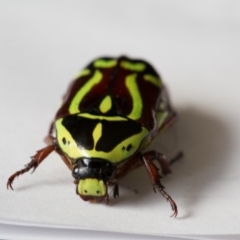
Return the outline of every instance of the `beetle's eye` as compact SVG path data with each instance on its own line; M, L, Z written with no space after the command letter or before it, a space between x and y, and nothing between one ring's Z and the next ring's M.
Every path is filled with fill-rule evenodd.
M77 167L75 167L72 172L72 176L75 178L79 178L79 168Z

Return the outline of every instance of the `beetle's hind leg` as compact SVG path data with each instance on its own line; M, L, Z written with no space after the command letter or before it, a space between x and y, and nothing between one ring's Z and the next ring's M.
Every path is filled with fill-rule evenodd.
M15 178L27 172L32 169L33 169L33 173L35 170L44 159L54 150L55 150L55 145L50 145L38 151L37 152L34 156L31 157L32 160L22 169L16 172L12 175L9 178L7 184L7 188L11 188L13 190L12 184Z
M178 213L177 206L173 199L168 194L164 189L164 186L162 185L160 180L161 176L159 173L158 169L154 163L153 162L154 159L156 159L160 164L163 170L162 171L166 174L170 172L169 164L165 161L165 159L164 155L161 154L154 151L148 151L150 152L143 153L141 157L141 159L143 163L144 164L152 182L154 191L156 192L156 188L170 204L172 208L173 212L172 216L170 217L176 217Z

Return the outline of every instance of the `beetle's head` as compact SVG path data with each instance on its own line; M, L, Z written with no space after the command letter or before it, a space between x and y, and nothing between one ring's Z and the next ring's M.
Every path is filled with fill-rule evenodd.
M102 201L107 195L107 183L113 176L114 172L114 168L110 162L99 159L92 159L83 158L78 160L77 165L73 168L72 174L76 181L77 185L76 192L84 201L88 201L97 202Z

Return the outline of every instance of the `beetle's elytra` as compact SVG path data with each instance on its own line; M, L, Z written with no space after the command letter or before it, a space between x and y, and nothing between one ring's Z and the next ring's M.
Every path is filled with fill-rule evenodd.
M32 169L35 170L44 159L53 151L57 152L72 172L76 186L76 192L83 200L100 201L104 199L109 202L108 186L112 185L114 189L113 194L115 198L119 196L118 185L118 180L137 167L144 166L148 172L154 188L158 190L170 203L173 211L173 216L177 216L177 207L172 198L168 195L160 181L160 175L153 160L157 160L161 167L163 174L169 173L170 169L164 155L155 151L142 152L157 134L170 127L176 115L170 104L163 84L158 74L150 64L142 60L134 60L123 56L118 58L103 57L95 60L82 70L71 84L63 100L63 104L57 112L48 134L48 146L40 150L33 156L31 161L22 170L18 171L8 179L7 186L12 188L14 178Z

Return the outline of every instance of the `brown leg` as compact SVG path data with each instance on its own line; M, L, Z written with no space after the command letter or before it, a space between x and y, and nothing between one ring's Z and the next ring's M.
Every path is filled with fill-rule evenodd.
M144 163L143 162L139 160L139 155L136 155L134 156L121 166L118 169L115 176L116 179L119 179L123 177L133 170L144 165ZM171 173L171 171L169 165L170 165L167 161L165 155L162 154L152 150L153 151L151 151L144 153L144 156L150 159L151 161L156 160L158 161L161 167L163 175L167 175L167 174ZM172 160L174 160L174 162L178 160L176 157ZM171 159L170 164L172 161Z
M32 160L22 169L18 171L9 177L7 184L7 188L9 188L9 187L13 190L12 184L15 178L24 173L29 171L29 170L33 169L33 173L35 170L44 159L56 148L55 145L50 145L38 151L37 152L33 157L31 157Z
M118 184L117 182L114 186L113 193L114 198L118 198L119 196L119 189Z
M146 158L152 161L155 160L157 160L161 167L163 175L167 175L167 174L171 173L171 168L170 170L169 164L166 159L166 156L160 153L153 150L152 151L146 152L142 155Z
M169 165L171 165L181 159L184 155L185 154L181 151L177 153L175 157L174 157L169 161Z
M71 165L71 164L69 160L62 152L59 148L56 148L55 150L60 156L64 162L70 170L74 170L73 169L75 165Z
M115 174L115 179L119 179L123 177L133 170L143 165L141 161L139 161L139 155L136 155L134 156L123 164L118 168Z
M119 193L118 180L119 179L123 177L127 174L134 169L138 167L137 165L138 163L140 167L141 166L143 165L141 161L139 161L139 159L138 155L136 156L134 156L121 166L118 168L115 174L114 179L107 183L109 185L113 185L113 196L114 198L118 198L119 197Z
M159 127L158 133L162 133L166 131L168 129L173 125L177 118L177 113L175 112L171 112L169 116L160 128Z
M171 217L176 217L178 213L177 206L173 199L170 197L164 189L164 186L161 184L160 179L161 177L158 171L158 169L152 161L152 157L154 157L155 156L150 157L150 152L146 153L144 153L141 158L142 162L143 162L150 177L151 181L153 185L154 190L156 193L156 189L160 192L167 201L170 202L173 212L174 212Z
M160 192L167 201L170 202L172 209L174 212L171 217L173 216L176 217L178 213L177 206L173 199L168 195L160 181L161 176L160 175L158 171L158 169L153 162L153 160L157 160L161 166L163 173L166 174L170 173L171 171L164 155L155 151L151 151L144 153L141 155L136 155L134 156L121 166L117 171L115 176L116 182L114 185L114 192L114 196L118 196L118 188L117 179L119 179L123 177L131 171L143 165L145 165L147 171L149 175L154 188L155 193L156 189ZM176 158L176 159L180 157L181 157L179 153ZM116 190L117 194L115 194Z

